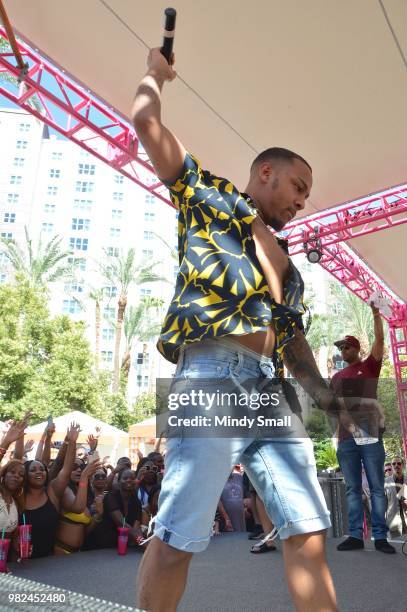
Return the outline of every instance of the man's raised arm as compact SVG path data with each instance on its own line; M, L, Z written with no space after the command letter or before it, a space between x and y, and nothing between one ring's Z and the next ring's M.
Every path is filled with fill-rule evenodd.
M150 159L159 178L168 181L172 181L178 178L184 164L185 154L185 149L179 141L161 122L161 91L165 81L171 81L176 77L176 73L158 49L152 49L149 54L147 63L148 70L138 87L132 109L131 116L137 135Z

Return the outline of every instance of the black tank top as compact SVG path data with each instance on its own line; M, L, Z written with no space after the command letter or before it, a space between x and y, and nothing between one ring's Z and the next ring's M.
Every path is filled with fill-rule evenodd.
M32 525L32 542L33 548L32 557L37 558L52 555L53 553L55 538L59 520L59 514L47 495L47 500L45 504L39 508L30 510L26 508L25 513L26 523Z

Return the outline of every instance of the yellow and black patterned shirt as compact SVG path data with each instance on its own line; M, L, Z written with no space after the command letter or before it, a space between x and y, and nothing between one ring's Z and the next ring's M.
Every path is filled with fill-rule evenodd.
M267 283L256 254L250 226L257 215L248 196L239 192L233 184L202 169L197 159L187 153L180 177L172 184L167 183L173 203L179 209L178 226L179 272L177 278L174 296L165 319L157 347L161 354L172 363L177 363L180 348L183 344L232 335L241 335L265 330L272 324L276 333L276 350L280 355L285 345L293 336L295 327L302 329L301 315L305 312L302 300L304 287L300 274L290 261L290 275L284 286L283 305L277 304L270 296Z

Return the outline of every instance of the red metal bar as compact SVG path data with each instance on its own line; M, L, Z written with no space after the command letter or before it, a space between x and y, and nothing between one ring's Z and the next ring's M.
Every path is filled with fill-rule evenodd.
M404 440L404 450L406 458L407 456L407 305L404 305L399 311L398 316L389 322L389 327L394 366L396 376L397 390L400 412L401 429Z
M48 61L43 58L26 43L18 39L18 46L21 54L28 66L28 72L23 85L5 79L0 82L0 93L17 105L23 108L51 127L115 169L159 199L172 206L165 186L156 179L154 170L137 138L131 125L116 112L108 108L94 96L76 83ZM0 73L19 79L20 70L16 65L14 54L10 51L0 53ZM0 36L9 41L6 30L0 26Z
M284 236L289 242L291 256L304 251L304 243L319 238L323 247L387 229L407 222L407 185L403 185L354 201L329 209L291 223L284 229Z

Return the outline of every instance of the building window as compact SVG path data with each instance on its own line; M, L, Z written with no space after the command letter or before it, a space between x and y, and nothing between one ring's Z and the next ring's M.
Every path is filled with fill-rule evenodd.
M1 236L7 240L12 240L12 232L1 232Z
M4 220L3 218L4 223L15 223L16 218L16 214L14 213L5 212L4 215Z
M113 192L112 196L114 201L123 201L124 194L122 193L124 192Z
M143 353L138 353L137 356L136 364L138 365L142 365L143 363Z
M83 293L84 291L84 283L74 281L72 282L66 283L64 289L66 293Z
M79 164L78 169L78 173L82 175L95 175L95 165L93 164Z
M108 298L116 297L117 295L117 287L113 286L108 286L104 287L104 296Z
M79 210L85 212L90 212L91 208L92 208L93 202L92 200L79 199L75 199L74 202L74 209Z
M4 284L6 281L6 275L5 273L1 273L0 276L0 284Z
M18 131L23 132L29 132L30 128L31 127L29 123L20 123L18 127Z
M62 158L62 152L54 151L53 153L52 151L51 158L53 160L61 160Z
M88 239L71 237L70 240L70 248L73 249L85 251L88 250Z
M102 339L105 341L112 341L114 338L114 329L112 328L103 328L102 331Z
M116 174L114 177L114 182L117 184L123 184L124 178L124 176L119 174Z
M54 227L53 223L49 223L46 222L42 223L42 231L47 232L52 232Z
M81 311L81 307L77 300L73 299L66 299L68 300L63 300L63 313L66 314L73 314L77 313Z
M113 351L101 351L102 361L105 363L111 363L113 360Z
M47 189L47 195L54 196L56 196L58 191L58 187L56 186L48 186Z
M25 158L19 157L15 157L13 162L13 166L16 167L23 167L25 162Z
M90 225L90 221L89 219L77 218L72 218L72 230L85 230L85 231L89 230Z
M14 203L12 204L18 203L19 199L19 194L15 193L8 193L7 198L7 202L10 203Z
M145 203L148 204L154 204L156 199L155 196L148 194L145 197Z
M27 149L28 141L22 140L17 140L16 145L16 149Z
M143 297L151 296L152 292L152 290L151 289L141 288L140 291L140 296Z
M68 257L68 262L75 270L86 271L86 259L82 258L80 258Z
M85 192L89 193L93 191L94 186L94 182L84 181L77 181L76 184L76 192Z
M106 250L108 256L119 257L120 253L119 247L115 247L109 246Z
M147 221L154 221L155 217L155 213L153 212L145 212L144 215L144 220Z
M56 178L56 179L60 178L60 169L51 168L49 171L49 174L50 178Z
M10 184L13 185L21 185L22 180L22 176L15 175L11 175L10 180Z
M108 319L113 319L115 316L115 308L113 307L106 306L104 307L103 316Z
M122 217L123 211L120 209L112 209L112 219L121 219Z
M45 203L43 209L45 213L49 213L51 214L55 212L56 206L57 205L53 204Z
M142 386L142 377L141 375L137 375L137 386L140 387Z
M144 231L143 236L145 241L150 241L154 239L154 235L152 231Z
M149 381L148 376L144 376L144 388L147 388L149 384Z
M116 238L120 237L121 231L119 228L110 228L110 237Z
M149 249L143 249L142 252L143 257L149 259L153 257L153 250Z

